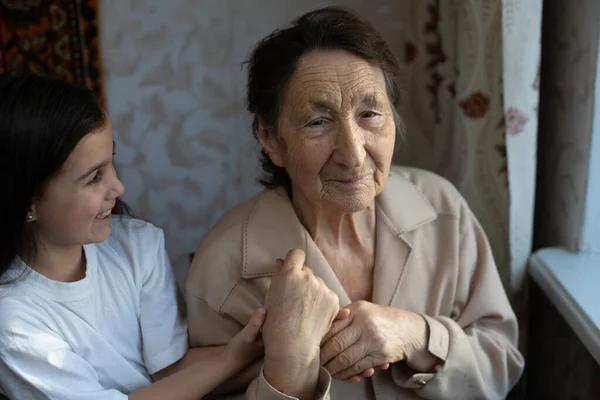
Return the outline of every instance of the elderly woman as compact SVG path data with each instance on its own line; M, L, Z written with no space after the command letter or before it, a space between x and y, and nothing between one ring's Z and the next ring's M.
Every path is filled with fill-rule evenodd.
M459 399L502 399L520 377L525 362L517 349L517 322L501 283L486 236L463 198L451 184L434 174L417 169L391 166L395 141L401 122L395 108L400 100L397 84L398 64L381 36L372 26L346 10L327 8L308 13L294 21L291 27L273 32L256 46L249 61L248 108L254 116L253 131L262 148L263 184L267 190L228 212L204 238L194 258L187 285L190 339L193 346L223 345L245 326L255 309L264 304L268 312L262 334L266 351L262 365L245 373L252 380L245 395L253 399L325 398L342 399L440 398Z

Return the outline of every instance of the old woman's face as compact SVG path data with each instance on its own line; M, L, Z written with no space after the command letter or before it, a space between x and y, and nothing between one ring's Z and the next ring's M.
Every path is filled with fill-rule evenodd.
M369 206L376 195L380 193L388 176L395 143L395 127L392 109L387 94L384 76L381 70L358 57L344 51L318 51L302 56L285 91L280 114L275 130L269 134L270 142L267 148L274 163L285 168L291 179L294 197L300 196L314 205L346 213L357 212Z

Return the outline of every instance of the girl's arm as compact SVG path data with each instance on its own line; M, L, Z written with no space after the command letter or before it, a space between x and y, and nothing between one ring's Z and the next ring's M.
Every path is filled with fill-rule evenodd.
M246 327L235 336L227 345L212 347L191 349L183 358L176 363L152 375L156 382L129 395L129 400L151 400L155 399L194 400L204 396L237 373L262 354L262 341L259 336L265 313L261 308L252 317Z
M259 375L265 359L261 357L253 362L226 381L221 384L210 393L213 394L227 394L236 393L245 390L255 377ZM200 359L210 357L214 355L222 355L226 346L212 346L208 347L203 347L193 348L189 350L185 357L175 364L160 371L152 375L153 382L156 382L169 376L174 373L183 369Z
M205 359L224 355L227 345L220 346L200 347L189 349L185 355L180 360L169 366L151 375L153 381L157 382L166 378L195 364L196 363Z

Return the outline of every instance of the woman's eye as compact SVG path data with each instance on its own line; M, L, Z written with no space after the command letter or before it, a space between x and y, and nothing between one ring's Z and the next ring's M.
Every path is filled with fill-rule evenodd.
M375 113L371 111L368 111L362 114L363 119L364 118L368 118L366 119L372 118L376 116L376 113Z
M322 119L318 119L318 120L313 121L308 125L313 126L320 126L324 124L325 124L326 121Z

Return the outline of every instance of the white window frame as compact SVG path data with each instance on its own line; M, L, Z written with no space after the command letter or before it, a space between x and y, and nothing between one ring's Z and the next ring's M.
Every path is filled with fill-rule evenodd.
M549 248L538 250L529 260L529 272L534 280L546 294L550 302L555 306L596 361L600 364L600 291L597 286L600 281L600 37L599 40L598 54L594 96L593 115L587 183L581 232L577 251L569 251L563 248Z
M586 253L600 254L600 46L599 44L596 74L594 101L594 108L592 128L590 148L587 185L582 232L579 246L579 250Z

